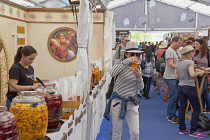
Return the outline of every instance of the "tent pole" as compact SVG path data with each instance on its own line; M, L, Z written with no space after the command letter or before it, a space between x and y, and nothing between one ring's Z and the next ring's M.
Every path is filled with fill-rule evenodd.
M198 13L196 11L195 16L195 31L194 31L195 33L197 29L198 19Z
M146 32L147 32L147 18L146 19L145 29L144 29L144 42L146 42ZM145 6L145 14L147 15L147 0L145 0L145 5L144 6ZM146 17L147 17L147 16Z

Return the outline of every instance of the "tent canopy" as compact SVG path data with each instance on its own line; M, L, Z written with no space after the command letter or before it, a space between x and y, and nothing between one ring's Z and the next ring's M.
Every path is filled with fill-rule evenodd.
M198 13L210 16L210 0L154 0L156 1L160 1L160 2L175 6L186 9L190 9ZM72 6L69 4L69 0L8 0L13 2L24 6L30 8L68 8ZM136 1L145 1L143 0L96 0L96 4L97 3L98 3L97 1L101 1L105 3L108 7L110 9L120 6L126 5L128 3ZM153 1L151 0L146 0L149 1Z
M197 28L209 25L210 21L210 0L95 0L98 8L104 8L104 6L100 6L103 2L107 9L114 12L114 18L116 22L116 28L119 30L140 30L145 29L145 25L146 24L147 30L156 30L160 31L173 29L177 29L184 30L182 29L194 31ZM11 1L19 4L24 6L28 8L69 8L73 6L69 4L69 0L2 0L5 1ZM146 19L146 23L144 24L142 20ZM154 8L149 7L153 3ZM145 8L147 11L146 13ZM146 7L145 5L146 2Z
M203 8L207 8L207 10L210 10L210 6L207 6L202 3L192 1L188 0L131 0L117 0L110 2L108 8L115 13L114 16L117 31L118 30L125 30L146 31L144 30L151 31L179 31L194 32L198 28L209 25L210 21L210 11L204 11ZM198 12L191 7L200 8L201 6L205 7L201 8L203 11Z
M210 16L210 0L154 0L157 1L178 7L185 9L190 9L194 11L195 12L206 15ZM121 6L125 5L131 2L138 1L145 1L143 0L114 0L109 3L108 8L111 9ZM152 0L146 0L150 2Z

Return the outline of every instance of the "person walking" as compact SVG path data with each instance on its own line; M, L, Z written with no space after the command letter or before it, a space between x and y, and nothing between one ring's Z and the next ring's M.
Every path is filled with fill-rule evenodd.
M153 55L152 48L149 46L148 45L145 49L144 54L141 55L141 61L145 61L146 63L145 62L145 67L146 68L142 69L142 75L144 84L144 88L143 90L144 94L142 95L146 98L144 99L150 99L149 94L151 82L153 74L153 70L155 65L155 59Z
M126 45L130 40L128 36L123 36L122 39L122 44L118 46L120 47L117 47L115 54L115 61L118 59L124 59L124 51L123 53L124 49L125 51Z
M156 55L157 59L160 59L162 56L164 51L165 52L167 48L167 43L162 41L161 42L158 47L160 48L155 52L155 57ZM156 88L159 95L160 93L160 88L161 84L160 83L161 79L163 76L164 72L158 72L158 77L156 81ZM166 98L164 95L164 99L168 99L168 95ZM164 57L165 59L165 54Z
M112 125L113 129L112 136L112 140L121 140L123 119L126 118L126 120L128 124L130 136L130 140L139 140L139 112L138 110L139 106L137 102L136 90L136 86L138 87L140 91L143 89L144 85L140 70L137 66L137 68L132 67L132 65L138 65L135 63L138 63L141 51L139 51L136 43L129 42L126 46L124 53L124 58L125 59L116 61L114 66L110 73L112 77L115 77L116 79L113 90L112 95L106 107L104 115L104 119L105 117L108 121L109 119L110 111L112 115Z
M166 66L165 71L163 76L166 83L168 87L170 95L169 97L167 111L167 115L168 121L172 122L173 123L178 123L178 119L176 115L176 106L178 99L178 81L175 77L175 73L176 65L177 61L181 58L181 55L178 50L182 43L182 38L178 36L174 36L172 39L171 45L170 46L166 51L165 57L166 61Z
M191 123L190 132L189 136L201 138L205 138L207 136L199 131L198 130L198 123L200 111L200 105L197 92L195 85L194 78L198 76L202 76L203 74L203 72L199 71L200 72L196 72L194 68L194 63L192 60L192 59L194 56L194 48L190 45L188 45L183 48L181 52L182 53L182 57L181 60L176 63L176 74L177 80L179 77L179 91L178 93L180 102L179 115L179 134L182 135L189 132L190 131L186 128L185 119L185 113L187 105L187 103L188 99L190 103L192 106L192 110L193 108Z

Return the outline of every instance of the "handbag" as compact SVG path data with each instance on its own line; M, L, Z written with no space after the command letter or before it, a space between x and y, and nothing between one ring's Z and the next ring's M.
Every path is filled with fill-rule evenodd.
M106 93L106 99L110 99L112 95L113 90L115 81L116 81L117 77L119 74L115 77L112 77L111 81L108 87L108 89Z
M114 83L115 81L113 76L111 80L111 81L108 87L108 90L106 94L106 99L110 99L111 96L113 91Z

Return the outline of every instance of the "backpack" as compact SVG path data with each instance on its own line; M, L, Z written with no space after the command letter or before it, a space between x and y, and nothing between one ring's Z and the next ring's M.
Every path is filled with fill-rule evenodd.
M161 73L165 72L165 65L166 67L165 59L164 58L161 58L157 59L155 63L155 67L157 72L161 72Z
M203 131L205 131L210 130L210 120L206 114L202 113L199 115L198 128L198 130Z

